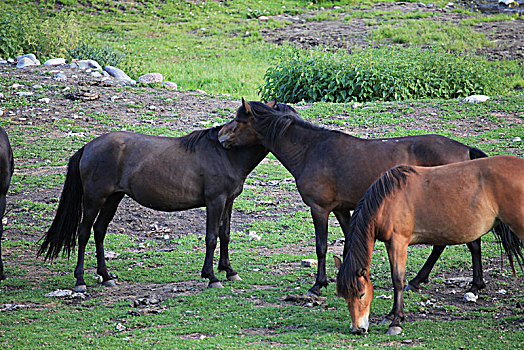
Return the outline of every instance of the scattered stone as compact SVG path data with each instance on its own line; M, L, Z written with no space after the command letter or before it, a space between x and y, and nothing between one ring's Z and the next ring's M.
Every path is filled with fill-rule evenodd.
M24 57L19 60L16 66L18 68L24 68L30 66L36 65L32 60L26 57Z
M158 73L148 73L146 74L141 76L137 79L137 83L144 84L162 83L163 79L163 78L162 74Z
M50 98L42 98L37 100L39 101L37 102L46 103L46 104L50 103Z
M98 93L85 90L79 90L75 92L66 93L65 97L72 100L91 101L98 99L100 97Z
M259 235L254 231L249 231L249 235L248 235L250 240L255 241L259 241L261 240L261 236Z
M97 78L101 77L103 76L101 72L97 71L94 71L90 73L91 76Z
M10 87L13 89L17 89L24 86L25 85L17 84L19 83L15 83Z
M262 16L258 17L259 20L263 22L267 22L269 19L269 17L267 16Z
M356 102L352 104L351 107L352 109L356 109L362 107L363 104L358 102Z
M99 65L97 61L93 60L72 60L74 61L70 64L70 68L75 69L73 68L77 68L81 70L93 69L102 71L102 67Z
M16 57L17 61L19 61L24 58L28 58L29 59L35 64L40 64L40 62L36 57L35 55L31 53L32 54L27 54L21 55Z
M14 93L19 96L30 96L35 94L33 92L29 92L22 91Z
M283 298L283 301L288 302L292 302L301 306L305 306L310 307L318 306L322 304L327 300L325 299L327 298L314 295L288 295Z
M514 0L498 0L498 3L501 4L502 4L508 7L515 7L519 6L519 3Z
M35 89L42 89L43 87L43 86L39 84L32 85L32 88Z
M472 95L465 98L464 99L465 102L474 103L479 103L487 101L490 97L483 95Z
M313 267L318 265L318 261L315 259L303 259L301 262L301 266L304 267Z
M121 254L113 251L106 251L105 254L105 258L106 260L113 259L117 258L117 257Z
M4 94L2 93L0 93L0 98L4 98Z
M66 62L64 58L53 58L55 59L50 59L45 62L44 65L48 66L52 66L61 65L65 64Z
M0 312L12 311L18 309L22 308L26 308L30 307L28 305L18 304L2 304L4 305L0 305Z
M208 94L206 92L200 89L196 89L195 91L194 89L195 93L202 94Z
M150 105L148 108L148 109L153 111L158 109L158 107L154 105Z
M389 295L382 295L375 297L378 299L392 299L392 296L391 295L387 296Z
M53 76L53 79L57 81L63 81L67 80L67 76L63 73L58 73Z
M123 325L121 323L117 323L116 328L117 331L121 332L126 330L127 328Z
M46 294L44 296L49 298L60 297L69 297L73 295L73 291L71 290L64 290L58 289L54 291Z
M506 295L507 293L508 292L504 289L501 289L497 291L496 294Z
M177 90L178 88L177 84L173 82L168 81L164 81L162 84L165 88L173 90Z
M514 142L521 142L522 141L520 137L516 137L511 141Z
M478 297L478 296L471 292L468 292L464 294L463 301L467 303L467 302L471 302L475 303L477 301Z
M136 83L137 82L132 79L124 72L120 69L115 67L109 66L105 66L105 70L109 75L113 77L120 82L126 85L135 85Z

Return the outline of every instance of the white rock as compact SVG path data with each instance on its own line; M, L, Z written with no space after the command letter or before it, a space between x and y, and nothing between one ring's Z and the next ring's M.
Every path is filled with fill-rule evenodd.
M501 289L497 291L496 294L506 295L507 293L508 292L504 289Z
M120 82L125 84L126 85L136 85L136 81L132 79L124 72L120 69L115 67L109 66L105 66L105 71Z
M30 66L36 65L32 60L26 57L22 57L18 62L16 66L18 68L24 68Z
M34 54L26 54L18 56L16 58L18 61L24 58L27 58L31 60L32 62L36 64L39 63L39 62Z
M520 137L516 137L511 141L516 142L521 142L522 141Z
M0 93L0 98L4 98L4 94L2 93Z
M173 82L168 81L164 81L162 84L165 88L173 90L177 90L178 88L177 84Z
M73 68L78 68L81 70L93 69L102 71L102 67L99 65L97 61L93 60L75 60L71 63L70 67Z
M465 102L474 103L479 103L487 101L490 97L483 95L472 95L465 98L464 99Z
M62 297L71 296L73 293L73 291L69 290L64 290L58 289L54 291L44 295L44 296L49 298L56 297Z
M11 87L11 88L16 89L17 89L24 86L25 85L17 84L19 83L14 83Z
M259 235L254 231L250 231L248 236L250 240L259 241L261 240L261 236Z
M50 103L50 99L48 98L42 98L37 100L39 101L37 102L46 103L46 104Z
M96 78L101 77L102 77L102 73L101 73L98 71L94 71L90 73L91 76Z
M126 327L120 323L117 323L116 328L116 330L121 332L126 330Z
M58 73L53 76L53 79L57 81L62 81L67 80L67 76L63 73Z
M35 89L42 89L43 87L43 86L39 84L32 85L32 88Z
M208 94L206 92L200 89L196 89L195 92L201 94Z
M391 295L387 296L389 295L382 295L375 297L378 299L392 299L392 296Z
M34 94L33 92L29 92L22 91L14 93L19 96L30 96Z
M163 79L163 78L162 74L158 73L148 73L146 74L141 76L137 79L137 83L145 84L162 83Z
M50 59L45 62L44 65L49 66L61 65L66 63L65 59L63 58L53 58L55 59Z
M478 296L471 292L466 292L468 293L465 293L463 298L464 302L476 302L478 298Z
M501 4L502 4L509 7L512 7L519 4L517 3L513 0L498 0L498 3Z

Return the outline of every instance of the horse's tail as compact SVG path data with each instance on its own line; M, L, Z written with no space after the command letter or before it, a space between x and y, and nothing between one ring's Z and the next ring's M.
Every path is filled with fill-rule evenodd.
M524 257L523 253L524 247L523 241L509 228L509 226L501 222L493 228L493 232L495 233L501 244L509 260L512 271L515 278L516 278L516 273L514 265L514 261L516 261L524 273Z
M83 189L80 174L79 164L85 147L81 147L70 159L68 165L66 178L55 217L47 233L42 237L43 241L38 251L39 256L45 254L45 260L51 260L57 258L61 250L63 250L63 255L69 256L75 247L77 238L77 229L82 216Z
M475 159L488 157L488 155L479 149L474 147L470 147L469 152L470 159Z

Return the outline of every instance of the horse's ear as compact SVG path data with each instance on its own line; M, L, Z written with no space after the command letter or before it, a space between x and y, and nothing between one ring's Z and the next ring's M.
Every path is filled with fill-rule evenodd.
M357 272L357 276L359 277L363 277L366 276L366 270L362 268L360 268Z
M277 102L276 98L268 102L266 102L266 105L270 107L271 108L275 108L277 104Z
M242 97L242 104L246 110L247 114L249 114L253 115L252 109L249 103Z
M341 264L342 266L342 262L341 260L338 256L334 256L334 259L335 267L338 269L336 270L340 270Z

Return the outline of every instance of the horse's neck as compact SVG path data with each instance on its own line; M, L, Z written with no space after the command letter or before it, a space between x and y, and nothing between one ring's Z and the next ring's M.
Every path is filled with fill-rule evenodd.
M242 169L242 173L246 176L266 157L269 152L262 146L251 146L253 147L244 148L238 153L229 158L236 168Z
M311 148L321 140L321 134L326 131L308 129L298 125L293 124L288 129L284 135L275 140L271 148L271 151L275 156L292 175L296 178L300 173L306 162L306 158Z

